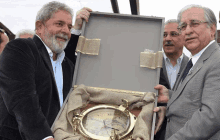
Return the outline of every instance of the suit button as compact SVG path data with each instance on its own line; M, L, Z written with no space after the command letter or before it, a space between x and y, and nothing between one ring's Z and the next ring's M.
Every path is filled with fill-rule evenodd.
M170 122L170 118L167 118L167 122Z

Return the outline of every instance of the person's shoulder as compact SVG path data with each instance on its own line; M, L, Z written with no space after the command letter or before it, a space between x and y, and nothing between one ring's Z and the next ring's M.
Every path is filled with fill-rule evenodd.
M215 49L214 48L213 52L212 52L206 57L208 58L204 60L205 63L207 67L211 68L212 70L212 68L217 69L219 69L220 71L220 48L219 47Z
M17 38L12 40L8 43L15 44L19 43L17 44L22 43L28 42L29 39L25 38Z
M4 50L1 55L2 55L3 58L3 55L5 59L9 59L11 58L16 59L14 58L19 59L23 58L24 59L28 59L39 56L39 54L37 48L34 44L34 41L31 39L25 39L20 38L12 40L5 46Z
M11 40L6 46L6 48L10 48L22 50L26 50L32 46L30 42L30 39L18 38L17 39Z
M220 58L220 48L217 44L217 48L215 45L216 48L213 52L210 57L215 58ZM220 59L219 60L220 62Z

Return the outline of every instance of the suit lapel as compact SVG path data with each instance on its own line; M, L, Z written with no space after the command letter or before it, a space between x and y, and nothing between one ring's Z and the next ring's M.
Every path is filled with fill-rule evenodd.
M39 50L42 57L47 67L50 71L54 78L54 76L53 70L50 58L48 53L42 41L36 36L34 36L33 39L38 48L38 50Z
M184 69L185 71L185 68L188 62L189 58L184 54L183 55L183 60L182 60L180 68L176 78L176 81L174 85L172 90L175 91L177 89L176 85L180 83L179 82L178 80L180 76L183 71Z
M70 61L71 60L69 60L66 58L65 57L62 63L63 77L63 98L64 100L67 96L72 86L73 75L74 67Z
M168 108L180 95L181 95L183 90L191 78L192 79L195 75L195 74L199 72L199 70L203 67L204 63L204 61L208 59L211 55L217 48L216 45L217 43L215 42L212 44L205 50L196 63L193 67L191 71L188 74L182 83L181 82L181 78L183 74L183 70L181 73L180 77L178 79L176 87L177 89L172 95L172 96L167 105Z
M188 62L189 58L183 53L183 59L181 63L180 70L179 68L179 73L181 73L183 69L184 69Z
M183 56L183 60L182 60L180 68L176 78L176 81L173 87L174 90L174 88L176 83L183 69L185 69L185 67L189 59L184 53ZM171 88L170 84L168 79L167 72L165 64L165 60L163 58L163 72L167 82L170 88Z
M36 45L37 46L41 56L42 56L44 62L46 66L49 70L52 76L52 79L55 85L56 85L55 77L54 74L50 58L48 53L42 41L35 35L33 38L34 41ZM55 86L56 88L57 94L59 98L57 86Z
M163 65L162 63L163 67L162 65L163 69L163 73L167 82L169 86L169 88L171 88L167 74L166 66L165 65L165 61L163 57Z

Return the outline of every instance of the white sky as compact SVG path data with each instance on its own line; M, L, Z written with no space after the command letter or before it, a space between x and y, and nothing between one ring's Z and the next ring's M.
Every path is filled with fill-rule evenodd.
M6 26L15 34L22 29L30 29L34 30L35 26L35 18L38 11L44 4L49 2L53 0L0 0L0 21ZM211 8L215 14L218 22L219 20L220 2L217 0L139 0L140 4L140 15L153 16L161 17L165 17L165 21L169 19L176 19L178 13L180 9L187 5L192 4L197 4ZM110 0L56 0L67 4L74 9L74 13L83 7L90 7L93 11L108 12L113 13ZM120 13L125 14L131 14L129 0L118 0L119 8ZM217 29L220 29L220 23L217 24ZM73 23L74 25L74 20Z
M50 2L52 0L0 0L0 21L5 25L15 34L21 29L33 29L34 31L35 25L35 18L38 10L46 3ZM189 4L199 4L211 8L219 21L219 13L220 9L218 0L183 0L179 1L179 0L140 0L140 15L155 16L161 17L165 17L165 20L176 18L178 13L180 9ZM108 12L112 13L112 9L111 5L110 0L57 0L63 2L73 8L75 12L83 7L90 7L93 11ZM127 14L131 14L130 9L129 0L118 0L120 13ZM218 29L220 29L220 25L218 23Z

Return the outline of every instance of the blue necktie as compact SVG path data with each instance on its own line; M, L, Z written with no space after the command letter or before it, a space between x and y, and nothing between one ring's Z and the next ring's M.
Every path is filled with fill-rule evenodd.
M192 59L190 59L190 60L187 64L186 69L185 69L183 74L182 77L182 82L184 80L187 75L189 71L192 67L193 66L192 61Z

